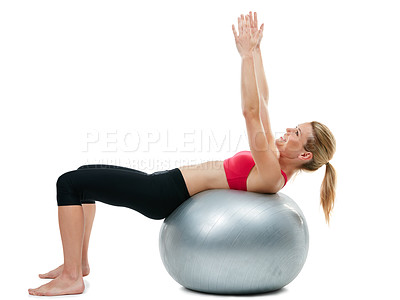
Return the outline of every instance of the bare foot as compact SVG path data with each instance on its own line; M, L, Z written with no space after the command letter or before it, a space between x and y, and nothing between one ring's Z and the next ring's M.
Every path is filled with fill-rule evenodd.
M58 277L58 276L62 274L64 265L62 265L57 268L47 273L43 274L39 274L39 277L42 279L54 279ZM84 277L90 274L90 269L89 265L82 265L82 276Z
M82 276L77 279L73 279L68 277L62 274L60 276L50 282L35 289L29 289L28 291L30 295L43 296L49 296L66 295L79 294L83 293L85 288Z

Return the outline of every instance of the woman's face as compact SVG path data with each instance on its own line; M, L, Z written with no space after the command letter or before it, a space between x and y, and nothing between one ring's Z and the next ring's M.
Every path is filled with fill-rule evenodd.
M300 124L294 128L287 128L285 134L281 137L275 140L275 143L279 151L281 156L284 156L290 158L295 158L300 156L298 155L306 155L308 156L299 159L309 158L310 154L312 158L311 152L306 152L303 145L306 145L308 137L312 136L312 128L311 123L304 123Z

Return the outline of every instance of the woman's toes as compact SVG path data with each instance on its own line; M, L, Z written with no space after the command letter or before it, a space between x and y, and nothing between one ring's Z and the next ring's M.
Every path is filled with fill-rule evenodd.
M43 274L39 274L39 277L42 279L54 279L54 274L51 272L50 272Z
M28 291L30 295L36 295L36 290L34 289L29 289Z
M63 269L63 265L60 266L53 270L43 274L39 274L39 278L44 279L54 279L56 278L62 273Z

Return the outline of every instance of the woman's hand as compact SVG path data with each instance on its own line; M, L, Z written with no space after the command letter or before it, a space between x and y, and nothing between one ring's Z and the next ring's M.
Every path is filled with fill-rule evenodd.
M258 29L258 25L257 14L258 13L254 12L254 20L253 17L251 10L249 14L250 26L250 30L253 35L254 35L259 31ZM260 43L263 36L264 23L260 27L260 34L259 38L258 43L256 46L256 48L260 49Z
M238 26L239 34L238 36L234 25L232 25L232 28L235 39L236 44L238 51L242 58L248 56L252 56L253 49L259 48L260 44L263 34L264 25L263 23L258 31L257 19L257 15L255 12L253 20L252 11L250 14L245 16L241 15L238 19Z

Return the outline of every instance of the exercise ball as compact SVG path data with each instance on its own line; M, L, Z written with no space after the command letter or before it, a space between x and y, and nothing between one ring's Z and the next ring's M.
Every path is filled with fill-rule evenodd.
M282 193L272 194L264 194L244 191L223 189L215 189L201 192L193 196L183 203L171 214L164 221L160 229L159 242L159 247L161 258L166 269L173 279L186 288L197 291L216 294L249 294L262 293L277 290L288 284L299 274L307 258L309 239L307 223L301 210L293 200Z

